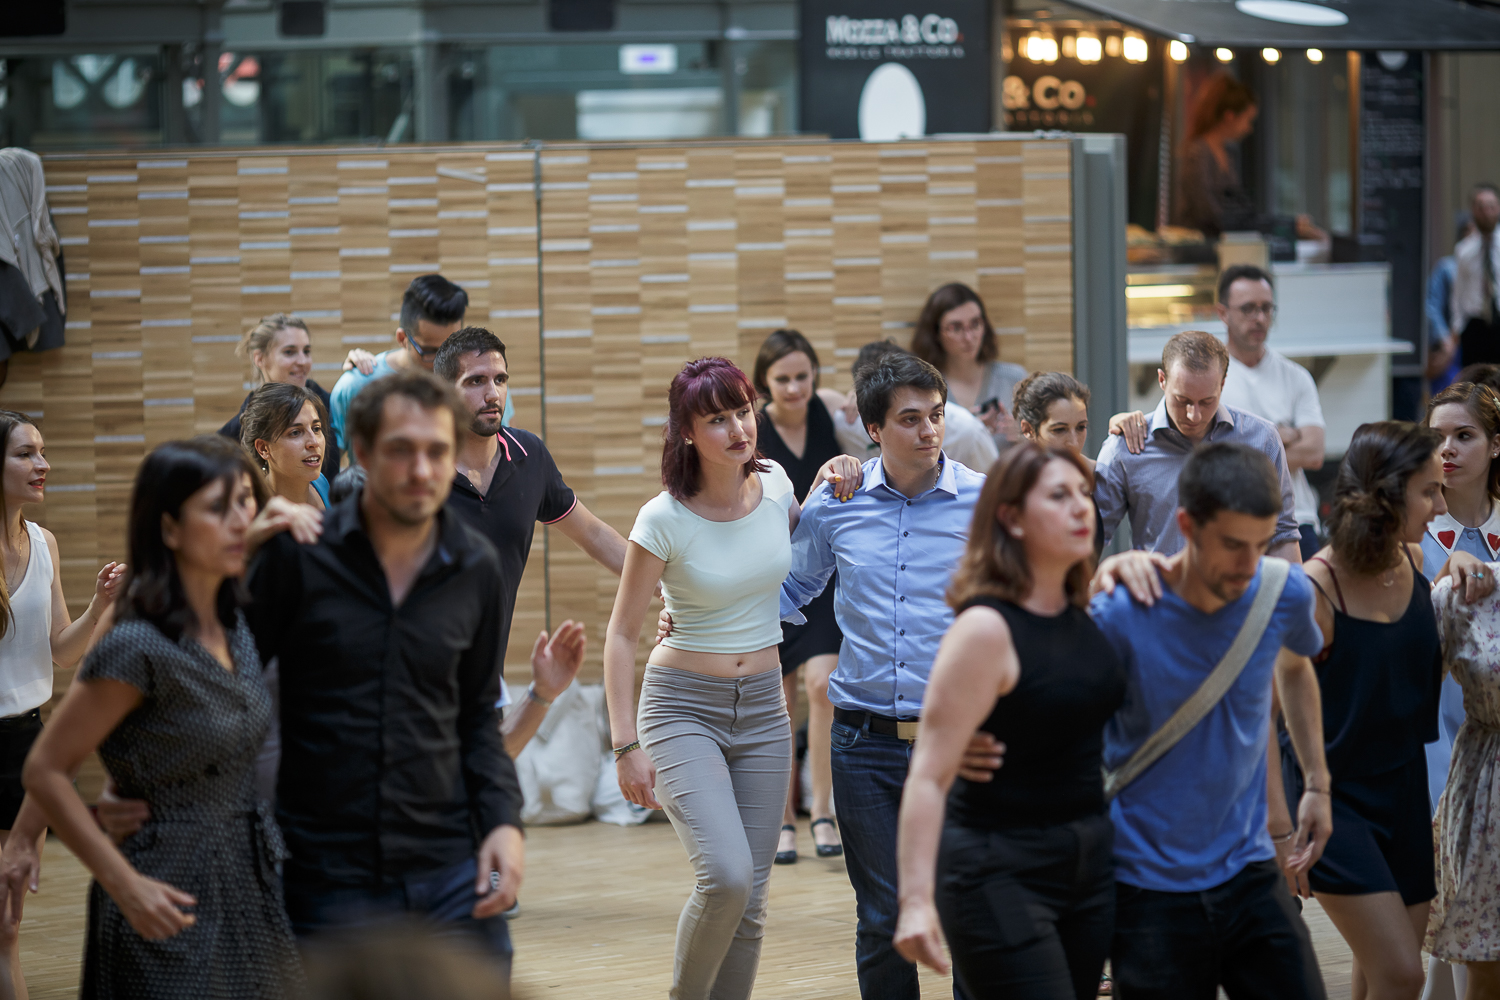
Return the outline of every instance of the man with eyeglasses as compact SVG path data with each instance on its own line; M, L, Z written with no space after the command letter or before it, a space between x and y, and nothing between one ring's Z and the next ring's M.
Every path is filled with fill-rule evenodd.
M1229 366L1221 398L1224 404L1256 415L1274 424L1285 448L1287 464L1291 471L1296 517L1301 537L1300 546L1304 562L1318 550L1318 497L1308 481L1305 470L1322 468L1325 460L1325 424L1316 383L1308 370L1265 344L1276 310L1272 279L1263 269L1252 265L1235 265L1223 271L1218 284L1216 309L1227 330Z
M346 365L355 365L338 379L330 394L330 419L338 445L353 460L353 455L346 442L345 417L350 404L359 391L374 380L403 370L422 369L431 373L437 352L449 336L461 328L468 303L467 292L438 274L427 274L413 278L403 296L399 322L395 335L398 346L370 359L361 356L363 352L351 352Z

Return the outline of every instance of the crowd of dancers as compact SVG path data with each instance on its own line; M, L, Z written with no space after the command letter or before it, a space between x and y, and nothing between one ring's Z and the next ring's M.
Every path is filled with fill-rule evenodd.
M570 621L534 639L530 687L512 693L500 673L536 523L554 525L621 580L603 642L604 681L619 787L630 803L667 812L696 873L661 986L676 1000L748 999L757 977L773 864L796 863L792 719L799 667L807 697L813 849L844 857L857 905L854 973L863 1000L916 1000L919 963L954 974L954 997L1061 1000L1111 992L1135 1000L1319 1000L1327 996L1299 901L1315 896L1353 951L1355 998L1500 1000L1500 395L1478 375L1433 397L1424 424L1383 421L1356 430L1338 473L1325 544L1303 568L1286 447L1273 424L1220 402L1230 356L1209 334L1179 333L1163 350L1157 411L1117 415L1096 463L1084 455L1090 390L1069 375L1002 364L982 300L960 284L933 293L908 348L878 340L859 352L848 397L820 387L817 351L792 329L768 337L749 375L724 357L692 360L670 382L658 494L623 537L577 502L538 436L510 425L506 347L489 330L464 326L463 290L430 274L407 290L393 351L351 354L331 393L310 379L310 337L296 317L270 316L244 338L259 383L220 434L160 444L142 461L130 501L125 559L101 568L86 612L70 621L54 535L21 514L43 499L48 468L42 431L24 414L2 411L4 588L0 590L0 996L24 994L17 934L49 827L92 873L81 991L85 997L271 998L326 994L319 942L384 940L397 919L469 945L502 991L513 955L506 920L525 872L520 793L513 760L584 660L584 625ZM85 805L72 778L96 751L109 777L98 803ZM54 667L78 664L77 677L42 728ZM636 649L658 595L657 639L637 688ZM334 966L369 980L401 947ZM1133 549L1099 559L1128 518Z

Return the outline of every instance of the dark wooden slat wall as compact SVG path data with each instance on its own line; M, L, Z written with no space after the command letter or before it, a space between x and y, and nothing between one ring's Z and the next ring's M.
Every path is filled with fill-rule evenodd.
M847 390L849 362L862 344L884 336L905 342L925 295L948 280L978 287L1000 332L1002 357L1034 369L1072 368L1069 146L1066 140L994 139L883 144L793 142L598 144L337 150L224 151L58 156L45 159L49 196L65 245L70 298L65 349L13 358L0 404L40 415L53 467L45 506L30 513L60 537L64 587L75 615L86 602L99 564L122 555L124 522L133 472L146 451L163 440L214 430L234 413L247 388L248 364L233 353L241 334L262 315L284 310L304 316L312 332L316 379L331 388L346 349L389 347L401 293L413 275L438 270L471 294L470 322L488 325L508 344L517 424L545 434L566 478L592 510L625 533L639 505L655 493L667 383L686 358L727 354L748 369L765 334L784 325L802 330L820 352L826 384ZM586 678L595 679L615 582L554 530L550 540L550 595L544 586L541 530L518 605L508 676L525 681L531 638L550 616L586 620L591 639Z

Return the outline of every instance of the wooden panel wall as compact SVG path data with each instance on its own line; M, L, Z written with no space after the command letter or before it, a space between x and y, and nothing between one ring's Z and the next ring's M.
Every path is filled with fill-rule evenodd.
M469 322L489 325L508 345L517 425L542 432L568 481L592 510L626 533L639 506L655 492L667 384L685 359L723 353L749 369L763 336L782 325L801 329L820 351L826 385L849 388L848 366L861 344L887 336L905 343L926 294L945 281L965 281L981 291L1001 338L1001 357L1034 369L1072 368L1069 142L1009 139L881 144L802 142L458 147L49 157L46 164L49 199L64 239L69 293L67 347L13 359L0 404L39 415L53 465L45 508L33 514L59 534L66 592L75 613L86 603L97 566L122 554L124 517L134 470L145 452L163 440L215 430L234 413L247 388L248 364L234 353L242 332L264 314L290 310L308 320L315 354L314 378L331 389L346 349L390 347L401 293L413 275L438 270L470 291ZM511 670L524 679L531 637L550 615L588 621L595 678L615 581L556 532L550 534L550 595L544 589L541 531L517 610Z

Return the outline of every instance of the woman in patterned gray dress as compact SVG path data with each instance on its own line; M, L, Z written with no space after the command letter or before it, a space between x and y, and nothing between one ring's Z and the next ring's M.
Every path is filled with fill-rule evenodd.
M147 456L136 479L129 519L130 582L116 607L116 623L94 648L25 764L23 780L55 831L92 872L81 996L88 998L270 1000L297 991L301 973L275 867L284 850L272 815L257 806L253 783L255 758L268 729L271 709L254 640L238 607L250 526L264 489L241 449L222 438L206 436L160 446ZM151 818L117 849L91 818L68 777L96 748L122 796L147 800Z

